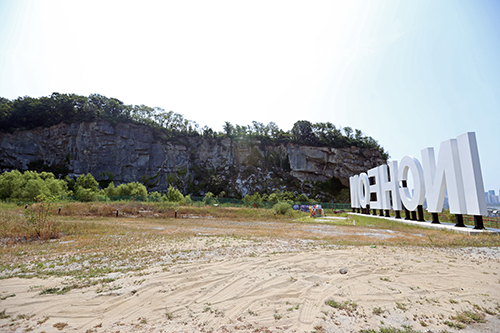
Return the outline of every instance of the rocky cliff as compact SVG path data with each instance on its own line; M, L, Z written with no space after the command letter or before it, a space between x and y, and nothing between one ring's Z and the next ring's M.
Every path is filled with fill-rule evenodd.
M167 190L169 182L192 194L202 194L207 191L218 192L224 190L228 195L241 196L257 191L292 190L308 193L316 182L322 182L337 178L347 187L349 176L363 172L385 162L377 149L313 147L289 143L283 144L265 143L247 138L206 138L198 136L186 136L167 139L162 133L142 125L127 123L114 124L104 121L88 123L60 124L51 127L11 133L0 133L0 171L15 169L24 170L40 166L57 171L77 175L91 173L97 179L112 178L115 184L148 179L159 183L151 190Z

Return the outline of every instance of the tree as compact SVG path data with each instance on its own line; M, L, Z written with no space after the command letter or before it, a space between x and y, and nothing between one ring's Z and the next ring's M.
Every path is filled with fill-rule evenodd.
M343 128L345 134L347 138L351 139L351 134L352 136L353 131L351 127L350 127L347 126Z
M142 184L137 182L132 182L125 184L121 184L116 188L116 192L118 196L145 196L147 195L147 191L146 187Z
M224 133L225 131L226 136L232 138L233 136L234 130L235 130L233 125L230 122L226 121L225 122L223 127Z
M160 171L159 171L153 176L147 176L146 174L142 176L141 177L141 182L145 185L148 190L150 190L153 188L158 186L160 179Z
M85 202L92 201L96 201L97 199L99 189L98 187L98 183L92 175L89 173L86 175L80 175L77 179L74 187L75 189L75 193L77 200Z
M92 175L93 174L88 173L87 175L83 175L83 174L78 177L75 185L75 189L83 188L92 190L93 191L98 192L98 183Z
M67 183L63 180L55 179L54 175L48 172L38 173L34 171L27 171L22 174L17 169L9 172L5 172L0 175L0 199L22 200L33 201L38 195L55 196L67 195Z
M213 138L214 136L214 131L210 128L208 126L204 126L202 129L202 135L205 137L209 138Z
M185 199L181 192L177 189L171 186L169 186L167 194L168 200L168 201L173 202L185 203Z
M313 132L312 125L309 121L301 120L302 121L297 121L294 125L292 129L292 139L299 143L313 145L317 144L317 138Z
M276 123L271 121L266 127L266 132L269 133L270 137L273 139L277 139L281 131L277 125L276 124Z

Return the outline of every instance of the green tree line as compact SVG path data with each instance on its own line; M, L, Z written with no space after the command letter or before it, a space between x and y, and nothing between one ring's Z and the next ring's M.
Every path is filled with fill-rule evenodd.
M98 94L92 94L87 97L82 95L53 93L52 95L38 98L26 96L11 100L0 97L0 132L11 132L15 130L27 130L39 127L49 127L63 122L68 123L88 122L102 119L114 122L130 122L142 124L165 131L171 134L180 136L185 135L213 138L229 137L233 139L244 138L257 138L265 142L285 143L290 142L315 146L322 146L336 148L354 147L378 149L386 161L389 156L376 140L369 136L365 136L361 130L348 127L337 127L330 122L312 123L306 120L298 120L289 131L281 130L274 121L266 125L260 122L253 121L251 125L234 125L226 121L223 125L223 130L218 132L207 126L200 128L196 122L186 119L183 115L156 107L151 107L144 105L127 105L115 98L111 98Z
M48 198L67 197L73 197L78 201L84 202L97 201L99 196L116 197L139 197L152 199L157 202L169 202L182 204L191 203L192 201L189 195L183 195L175 186L169 185L167 193L149 192L144 184L138 182L124 183L116 187L111 181L106 188L100 188L99 184L90 173L74 178L56 179L53 173L47 172L26 171L22 173L16 170L0 173L0 201L34 202L40 196ZM272 202L316 202L303 194L295 194L289 191L284 192L277 190L269 195L256 193L244 197L243 201L248 203L265 201ZM206 192L203 202L211 203L225 197L225 192L221 192L216 196L210 192Z
M155 201L185 203L190 201L190 196L185 196L176 188L170 186L166 194L162 194L158 192L148 192L145 185L138 182L134 182L121 184L116 187L111 181L106 188L100 188L99 184L90 173L74 178L67 176L63 179L56 179L53 173L47 172L26 171L23 173L17 170L0 173L0 200L7 200L21 202L30 202L35 201L38 196L51 197L72 197L81 202L98 201L98 196L117 197L153 197Z

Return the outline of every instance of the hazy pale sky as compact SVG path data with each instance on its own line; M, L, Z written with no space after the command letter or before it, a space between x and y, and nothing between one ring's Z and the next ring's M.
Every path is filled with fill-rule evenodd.
M116 98L127 104L146 104L183 114L186 118L220 131L224 121L246 126L254 120L266 124L273 120L282 129L289 130L296 121L326 122L356 128L373 137L398 161L405 155L420 156L420 150L430 146L438 150L441 142L469 131L476 131L485 188L500 190L500 153L499 149L500 105L500 2L479 0L459 1L436 0L400 1L141 1L45 1L0 0L0 96L12 99L22 96L41 97L55 92L87 95L94 93Z

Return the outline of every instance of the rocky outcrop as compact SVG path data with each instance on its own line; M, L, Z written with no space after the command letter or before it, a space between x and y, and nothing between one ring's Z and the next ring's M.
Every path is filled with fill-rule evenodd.
M15 169L26 170L32 164L36 162L49 166L65 164L71 173L76 175L91 173L98 179L112 174L115 183L138 181L145 175L151 177L159 174L160 183L155 190L167 190L166 175L177 174L182 167L187 171L182 183L186 190L198 187L202 190L218 183L238 195L244 195L259 190L286 188L286 183L299 185L306 180L324 181L334 177L339 178L344 185L348 185L349 176L363 172L384 162L379 151L374 149L313 147L294 144L264 144L257 140L221 138L185 137L167 140L158 132L146 126L128 123L113 124L105 121L87 123L69 124L60 123L54 127L0 134L0 171ZM189 182L195 184L189 188Z

